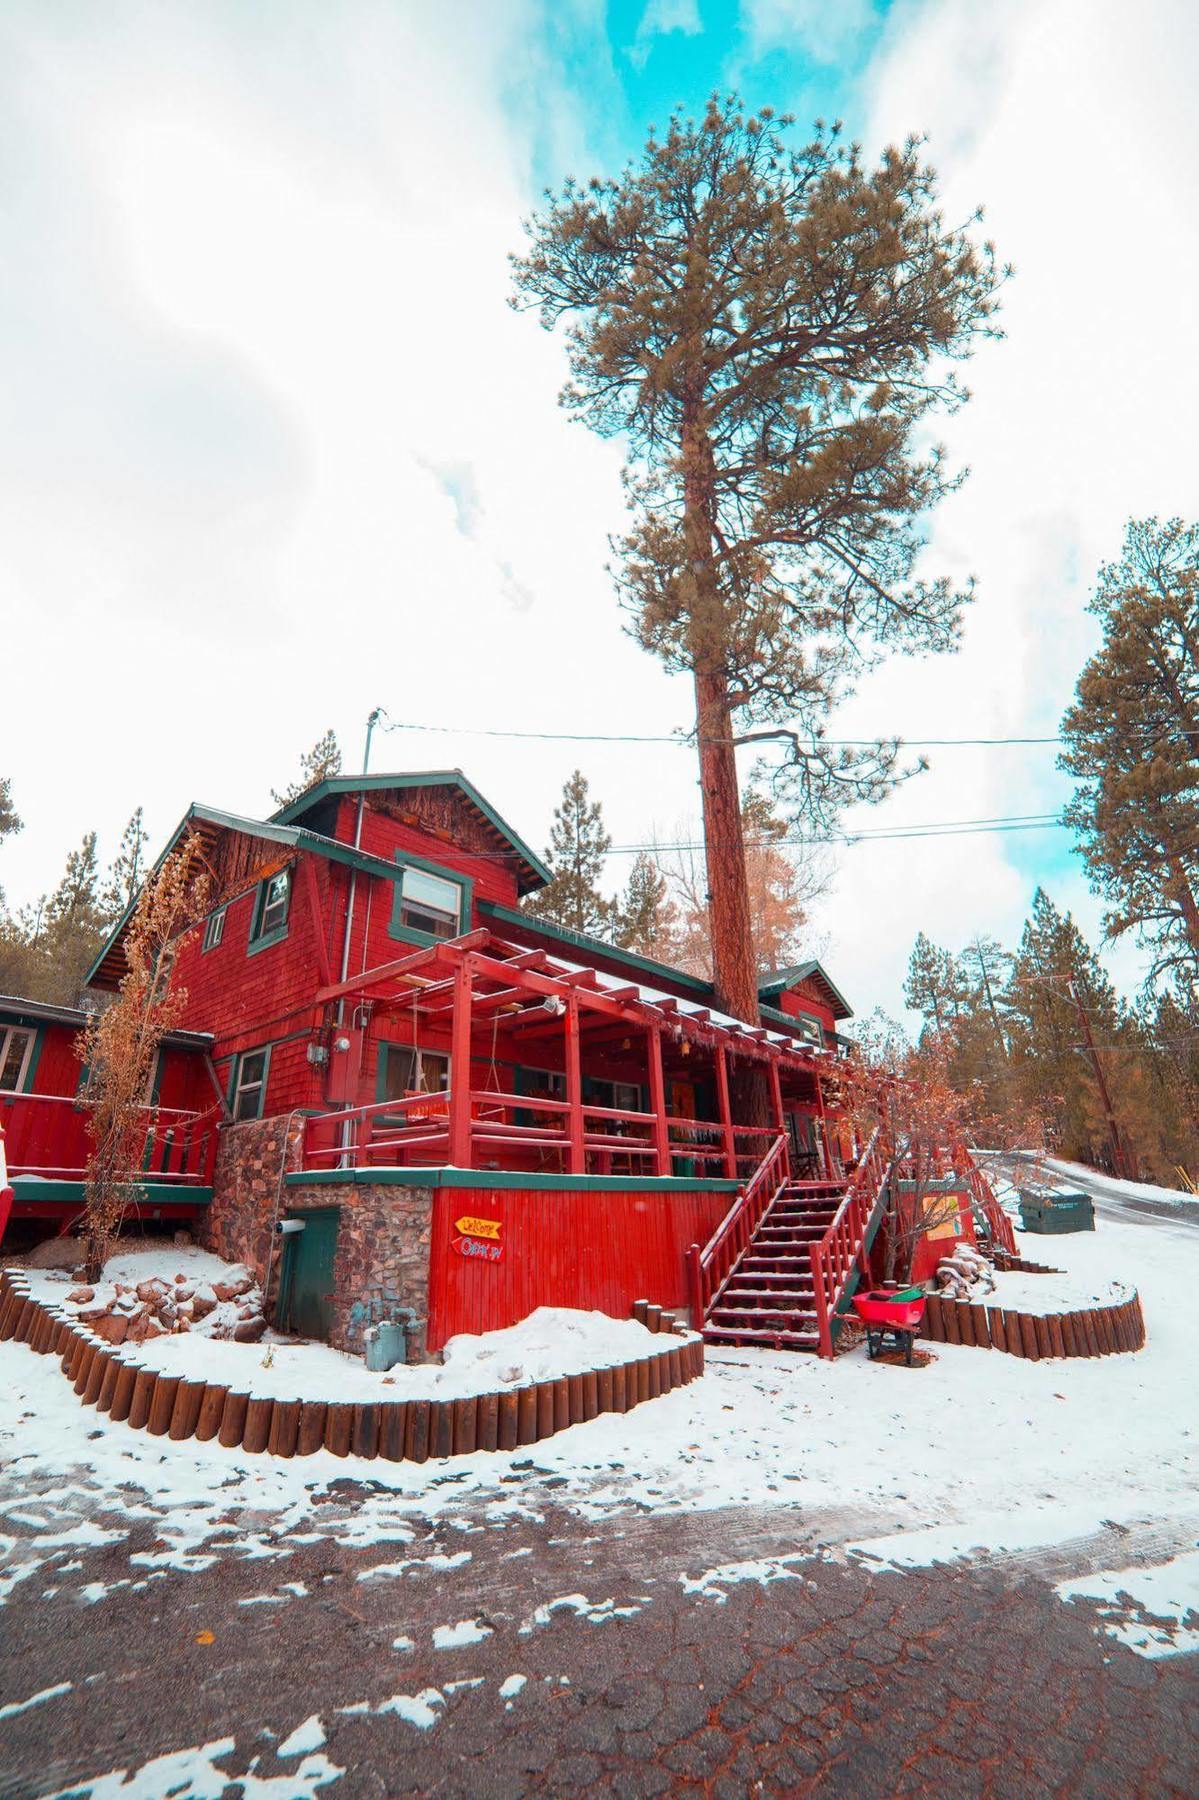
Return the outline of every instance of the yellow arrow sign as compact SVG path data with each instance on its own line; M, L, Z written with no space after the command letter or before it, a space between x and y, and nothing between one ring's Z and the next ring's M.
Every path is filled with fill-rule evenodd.
M498 1220L473 1217L461 1217L454 1222L458 1232L464 1235L493 1240L499 1240L502 1222Z

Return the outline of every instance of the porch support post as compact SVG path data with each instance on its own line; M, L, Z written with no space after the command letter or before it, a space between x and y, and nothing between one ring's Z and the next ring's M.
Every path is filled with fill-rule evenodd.
M777 1132L786 1136L786 1130L781 1089L778 1058L772 1055L768 1064L772 1104ZM790 1168L790 1145L788 1141L786 1156Z
M572 994L567 997L565 1051L566 1095L569 1110L568 1117L569 1169L570 1174L584 1174L586 1170L581 1084L579 1029L579 1010L577 998Z
M653 1133L657 1176L670 1176L672 1172L665 1095L661 1034L660 1026L652 1025L647 1030L650 1109L654 1116Z
M815 1079L819 1108L820 1123L824 1154L825 1172L826 1177L832 1178L834 1167L832 1147L827 1118L823 1085L820 1072L818 1069L815 1073Z
M737 1179L737 1166L735 1140L732 1123L726 1053L723 1043L717 1042L715 1049L715 1064L717 1083L718 1104L723 1137L725 1174L729 1179Z
M471 1119L471 1070L470 1066L473 966L469 956L459 961L454 974L454 1003L451 1028L451 1068L449 1122L449 1162L456 1168L472 1168Z

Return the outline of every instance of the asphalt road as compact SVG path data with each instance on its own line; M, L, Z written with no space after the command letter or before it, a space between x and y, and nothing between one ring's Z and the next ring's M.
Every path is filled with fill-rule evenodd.
M121 1535L89 1546L76 1528L53 1562L15 1581L0 1617L0 1706L72 1685L0 1721L0 1795L15 1800L55 1793L297 1800L301 1796L661 1795L982 1796L1199 1796L1199 1655L1145 1661L1100 1632L1090 1603L1062 1604L1042 1570L1017 1564L871 1575L862 1565L807 1553L814 1533L791 1511L629 1516L596 1524L527 1501L519 1473L508 1509L464 1510L388 1542L356 1542L372 1496L348 1481L300 1521L239 1519L204 1568L172 1568L152 1516L120 1519ZM17 1539L51 1505L89 1512L81 1491L62 1483L8 1504L1 1528ZM325 1742L290 1745L288 1735L315 1713ZM154 1771L145 1763L196 1746L209 1749ZM711 1572L759 1558L758 1579Z

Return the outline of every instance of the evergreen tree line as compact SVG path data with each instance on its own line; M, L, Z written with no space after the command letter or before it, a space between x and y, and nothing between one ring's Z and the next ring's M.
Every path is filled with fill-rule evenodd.
M952 1087L967 1100L978 1137L998 1135L1004 1145L1049 1146L1056 1155L1116 1172L1111 1130L1086 1038L1088 1026L1130 1176L1177 1186L1180 1168L1193 1174L1199 1164L1199 1007L1191 990L1177 983L1148 989L1132 1005L1119 997L1097 955L1073 919L1039 887L1015 951L980 935L953 951L918 933L909 966L904 999L925 1020L920 1052L943 1063Z
M546 887L526 901L524 909L533 916L708 979L712 976L711 914L702 852L687 845L664 846L636 854L622 892L608 893L608 859L612 841L586 777L577 769L566 782L554 819L546 859L552 879ZM764 795L750 790L742 798L753 952L759 974L799 961L805 950L804 935L810 904L828 887L827 867L798 864L786 848L788 826Z

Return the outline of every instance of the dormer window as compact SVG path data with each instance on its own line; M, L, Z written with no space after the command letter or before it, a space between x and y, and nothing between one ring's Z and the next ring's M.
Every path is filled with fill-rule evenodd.
M397 859L403 864L396 886L391 925L392 936L424 942L451 939L468 929L471 909L470 879L401 854Z
M286 935L291 893L291 869L285 868L265 878L260 884L255 904L249 947L252 952L280 940Z

